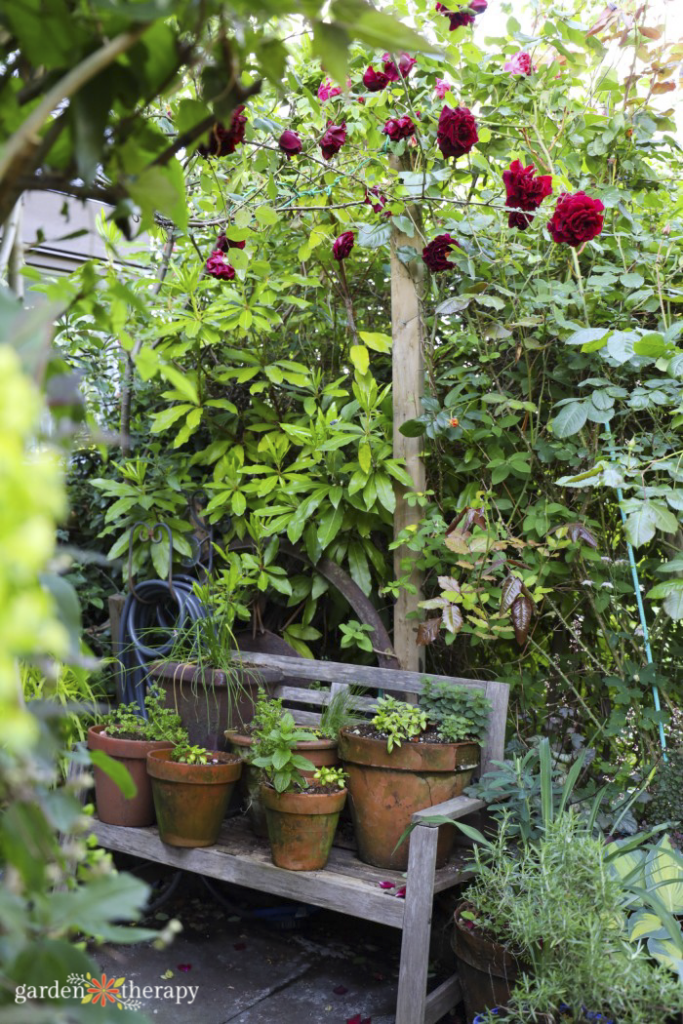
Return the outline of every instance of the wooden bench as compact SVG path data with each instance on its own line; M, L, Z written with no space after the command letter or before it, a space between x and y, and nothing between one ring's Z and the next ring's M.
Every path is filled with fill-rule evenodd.
M194 850L171 847L161 842L156 828L124 828L93 821L93 831L103 847L228 882L300 901L403 930L395 1024L434 1024L460 1001L460 985L455 974L428 995L427 980L433 896L466 880L471 875L465 868L463 851L457 851L445 867L435 870L437 829L424 819L437 814L456 820L483 808L483 802L462 796L414 815L417 826L411 835L407 875L363 864L352 851L336 844L324 871L292 872L273 866L267 841L255 837L242 817L227 819L216 846ZM319 721L321 707L338 691L353 684L407 698L420 695L426 678L482 689L493 704L489 730L482 752L481 771L485 771L492 760L502 760L509 686L498 682L469 680L380 668L259 654L240 654L239 663L246 670L256 672L265 669L282 673L274 694L281 697L301 724L314 725ZM287 679L318 681L331 685L328 691L287 685ZM378 886L382 880L406 886L405 900ZM376 702L373 697L358 697L358 708L371 709Z

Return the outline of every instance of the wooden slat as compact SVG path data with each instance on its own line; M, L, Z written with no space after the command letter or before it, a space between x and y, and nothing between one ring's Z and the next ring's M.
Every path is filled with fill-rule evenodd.
M308 704L321 707L328 704L337 691L349 688L347 684L333 684L330 690L322 691L284 685L278 685L274 691L274 696L281 698L285 701ZM377 707L377 699L372 697L358 696L354 695L351 700L351 707L360 710L371 710Z
M411 834L406 889L403 937L399 973L399 984L395 1024L423 1024L426 1002L429 951L438 830L419 826Z
M91 828L103 847L250 888L271 893L401 929L403 924L404 901L391 896L377 887L374 868L364 879L365 866L347 851L333 850L328 866L324 871L294 872L278 868L272 863L267 842L254 839L242 841L237 829L231 838L232 820L227 821L217 845L210 848L186 849L169 846L161 842L156 828L124 828L108 825L95 819ZM340 859L355 862L355 872L335 872L335 863ZM395 876L399 885L401 876L399 872L384 872L387 880Z
M296 724L306 726L318 726L320 723L321 717L320 713L312 712L296 709L289 709L296 723Z
M412 816L412 821L430 824L423 819L433 816L444 816L455 820L482 809L486 806L483 801L465 796L459 796L416 812Z
M462 1001L462 993L460 981L457 975L453 975L427 996L424 1018L424 1024L436 1024L447 1013Z
M489 729L486 743L482 749L481 775L489 769L492 761L500 761L504 759L505 738L509 692L509 685L489 680L486 685L486 694L492 705L492 709L489 722Z

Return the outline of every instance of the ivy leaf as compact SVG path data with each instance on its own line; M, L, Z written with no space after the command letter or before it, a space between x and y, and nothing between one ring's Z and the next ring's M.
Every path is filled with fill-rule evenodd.
M442 616L428 619L418 625L416 644L419 646L428 646L436 640L440 631L442 620Z
M516 639L519 646L524 646L527 640L533 608L533 603L526 595L520 594L516 599L511 609L511 616Z
M522 581L517 577L510 575L504 580L501 590L501 612L507 611L513 604L522 592Z

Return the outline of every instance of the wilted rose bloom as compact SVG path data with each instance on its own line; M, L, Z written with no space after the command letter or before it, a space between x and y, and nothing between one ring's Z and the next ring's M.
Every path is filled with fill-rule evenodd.
M366 190L365 201L364 199L365 204L370 205L375 213L381 213L385 206L386 206L387 200L386 196L382 193L378 187L371 187Z
M340 262L349 256L354 246L355 238L353 231L346 231L337 238L333 244L333 254L335 259Z
M503 174L503 180L506 190L506 206L525 211L534 211L539 207L544 199L552 194L552 178L548 175L534 176L535 169L534 164L524 167L519 160L515 160ZM523 231L528 227L533 219L533 215L518 212L509 214L508 223L509 227L516 227Z
M422 250L422 259L429 269L434 273L453 268L455 265L448 260L448 256L454 247L460 248L459 243L447 233L437 236Z
M409 137L415 134L416 128L415 124L409 116L405 116L398 118L394 117L387 120L381 131L389 136L392 141L396 142Z
M449 82L444 79L439 79L437 78L434 91L439 99L443 99L448 91L451 91L452 86Z
M278 141L279 148L286 154L290 160L292 156L301 152L302 146L300 137L297 132L290 130L285 130L280 137Z
M207 143L199 146L198 151L203 157L212 156L222 157L232 154L238 145L243 144L247 119L243 114L244 105L240 105L235 110L232 116L230 126L226 129L222 123L218 122L211 128Z
M449 18L450 23L449 30L453 31L460 27L474 25L475 16L483 13L486 11L488 4L487 0L469 0L469 2L458 6L457 10L453 11L448 8L442 3L437 3L435 8L437 12Z
M412 70L416 63L416 59L405 52L401 53L397 67L390 54L387 52L383 54L384 67L384 71L389 81L396 82L400 80L400 77L407 78Z
M588 196L582 191L574 193L564 193L558 199L554 213L548 225L549 232L556 243L565 243L574 247L591 240L602 232L604 221L604 206L601 201Z
M328 120L326 130L319 143L324 159L329 160L341 149L346 140L346 124L344 121L339 127Z
M219 279L232 280L235 276L235 270L227 261L222 251L216 248L211 254L206 263L205 268L207 273L212 276Z
M217 238L214 251L219 251L223 253L227 252L231 248L236 248L241 250L245 248L246 241L235 241L229 238L222 232Z
M456 158L469 152L478 141L478 135L476 121L468 108L464 107L452 108L444 106L440 115L437 130L437 143L444 157L448 158L452 156Z
M534 68L530 54L524 51L518 51L512 58L504 63L504 70L514 75L531 75L535 69Z
M384 72L377 71L371 66L369 66L363 76L362 80L368 91L373 92L381 91L388 86L390 79Z
M342 91L340 87L334 84L329 77L325 77L321 82L318 89L318 98L321 102L325 102L334 97L341 94Z

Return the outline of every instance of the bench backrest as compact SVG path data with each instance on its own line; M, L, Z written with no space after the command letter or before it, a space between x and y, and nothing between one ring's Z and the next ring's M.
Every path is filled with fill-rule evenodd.
M484 691L492 705L487 738L482 748L481 773L486 772L492 760L503 760L509 689L508 685L497 681L476 680L367 666L244 652L234 652L233 659L243 669L258 677L259 670L279 670L282 680L275 685L274 696L282 698L285 706L289 707L296 721L301 724L314 725L319 722L321 710L337 692L351 686L377 690L416 703L426 681L444 682ZM376 705L376 698L364 696L354 697L354 705L359 711L372 710ZM301 685L302 679L329 684L330 690L309 689ZM288 685L288 678L299 685Z

